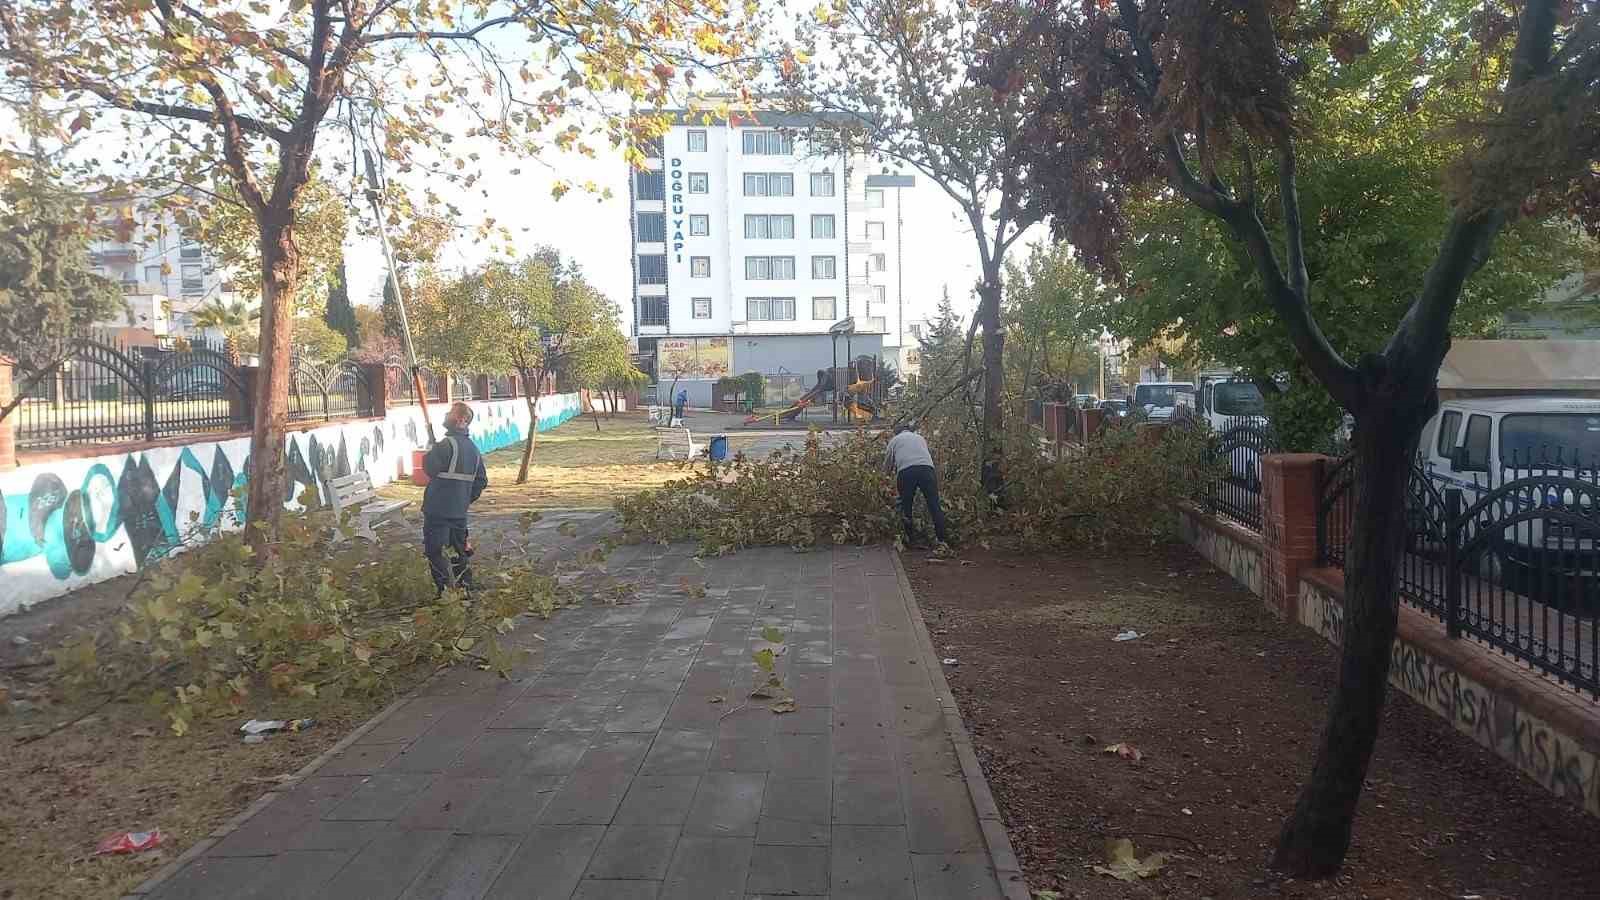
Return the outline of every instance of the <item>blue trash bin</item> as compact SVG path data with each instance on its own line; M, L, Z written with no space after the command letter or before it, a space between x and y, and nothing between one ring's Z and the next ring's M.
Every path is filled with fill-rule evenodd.
M727 456L728 440L726 435L718 435L711 438L709 445L709 458L716 461L721 461L726 460Z

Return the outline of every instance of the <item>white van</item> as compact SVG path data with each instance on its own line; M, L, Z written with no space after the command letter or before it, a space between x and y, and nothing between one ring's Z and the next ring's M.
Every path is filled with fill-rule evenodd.
M1422 467L1441 496L1451 487L1462 489L1463 511L1501 485L1532 475L1548 475L1595 484L1595 470L1600 467L1600 399L1575 399L1544 397L1510 397L1506 398L1446 400L1424 429L1418 446ZM1504 528L1502 548L1508 557L1527 564L1533 551L1552 551L1575 555L1586 570L1595 566L1594 539L1570 525L1558 525L1566 534L1545 536L1546 519L1532 518ZM1537 505L1575 509L1587 519L1600 514L1594 501L1600 490L1577 491L1549 489L1543 498L1528 497L1527 493L1508 495L1475 519L1496 521L1516 515L1521 508ZM1496 565L1478 566L1485 574Z
M1193 412L1196 388L1193 383L1185 382L1144 382L1136 385L1128 403L1130 412L1137 413L1142 412L1152 421L1163 421L1173 418L1180 406Z

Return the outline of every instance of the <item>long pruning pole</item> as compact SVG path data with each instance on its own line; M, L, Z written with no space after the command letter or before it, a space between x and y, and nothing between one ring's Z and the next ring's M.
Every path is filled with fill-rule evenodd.
M427 393L420 374L420 368L415 351L401 286L386 228L386 219L382 205L380 187L373 158L369 150L363 149L368 185L367 196L373 208L377 223L377 228L388 271L389 282L394 294L401 325L403 345L407 355L416 398L422 412L430 446L438 442L427 406Z

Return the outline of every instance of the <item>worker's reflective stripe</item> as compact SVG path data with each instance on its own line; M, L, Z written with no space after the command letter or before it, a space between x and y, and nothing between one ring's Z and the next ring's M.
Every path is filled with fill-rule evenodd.
M469 474L456 471L457 464L459 459L459 445L454 437L448 435L444 438L450 445L452 449L450 461L446 469L434 477L447 480L470 481L476 481L475 473Z

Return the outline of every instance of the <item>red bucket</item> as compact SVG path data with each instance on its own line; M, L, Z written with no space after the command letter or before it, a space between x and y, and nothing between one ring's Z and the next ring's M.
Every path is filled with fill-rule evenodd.
M422 486L427 485L430 480L423 467L423 460L426 454L426 450L412 450L412 466L410 478L413 485Z

